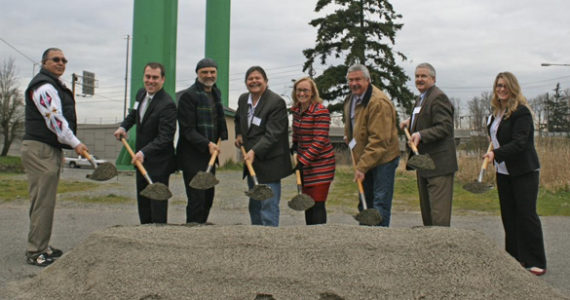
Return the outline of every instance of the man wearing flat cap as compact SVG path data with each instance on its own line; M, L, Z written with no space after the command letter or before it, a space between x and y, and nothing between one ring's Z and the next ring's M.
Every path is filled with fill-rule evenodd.
M221 101L221 93L216 85L217 75L217 63L209 58L204 58L197 63L196 69L197 77L194 84L182 93L178 101L178 112L179 136L176 155L179 169L183 171L183 178L187 196L186 223L206 223L214 197L214 188L203 190L191 188L188 183L198 172L206 170L211 156L215 151L220 151L217 143L218 139L227 140L228 133L224 115L224 111ZM215 167L211 170L215 175Z

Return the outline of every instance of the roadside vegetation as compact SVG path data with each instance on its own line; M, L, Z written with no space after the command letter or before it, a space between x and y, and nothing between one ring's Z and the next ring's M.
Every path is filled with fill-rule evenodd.
M537 207L539 215L546 216L570 216L570 148L570 138L537 138L536 143L541 164L540 187ZM459 164L459 170L456 175L454 191L453 214L500 214L497 191L493 189L482 194L473 194L461 188L464 184L476 180L482 163L481 157L487 146L486 140L474 140L467 147L478 150L467 150L460 146L458 150ZM22 199L27 200L27 182L21 166L20 157L0 157L0 202ZM352 169L347 163L338 165L334 181L329 194L328 205L342 210L348 213L355 213L358 202L358 191L356 183L352 182L353 174ZM401 160L396 177L393 211L419 211L419 202L415 176L415 172L404 170L404 160ZM61 200L72 201L106 203L126 203L135 200L112 194L97 196L73 195L77 193L97 189L99 184L92 182L62 180L57 192L64 195ZM242 170L242 162L231 161L220 168L218 172ZM494 184L495 171L493 166L489 165L483 182Z

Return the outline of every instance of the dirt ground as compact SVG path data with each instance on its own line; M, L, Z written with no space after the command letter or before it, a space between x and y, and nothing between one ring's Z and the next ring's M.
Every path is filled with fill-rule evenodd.
M418 213L393 212L391 228L358 227L352 217L338 209L329 209L329 223L322 226L304 226L303 214L286 208L286 202L294 193L294 183L284 182L280 228L268 228L248 225L247 200L243 193L246 183L239 181L239 172L222 172L217 175L221 181L210 219L216 226L180 226L184 221L184 208L181 176L176 175L171 178L171 188L175 196L169 208L169 226L139 225L135 204L84 204L59 199L51 244L64 250L66 254L51 266L43 269L25 264L24 254L27 225L27 201L0 202L0 264L0 299L105 299L253 299L263 294L271 295L275 299L535 299L570 299L570 265L568 256L570 221L563 217L542 218L549 266L547 275L540 277L532 276L503 251L503 235L499 216L453 216L451 228L424 228ZM114 193L134 196L134 178L122 175L119 179L121 188L104 183L99 190L91 193ZM65 169L63 178L81 178L90 171Z

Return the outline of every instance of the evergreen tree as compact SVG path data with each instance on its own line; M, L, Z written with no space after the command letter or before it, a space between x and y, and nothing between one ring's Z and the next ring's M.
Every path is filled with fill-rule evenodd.
M546 101L546 105L548 113L548 117L547 124L549 132L567 132L570 130L569 117L569 111L568 100L561 96L560 86L559 82L554 90L554 95Z
M315 78L321 97L330 103L329 110L334 111L342 111L342 104L340 100L349 93L348 86L345 79L348 67L356 63L366 65L370 72L372 83L387 92L398 106L404 108L407 112L411 112L413 104L413 94L406 86L406 82L410 79L396 62L395 54L403 60L408 59L402 52L392 52L392 47L395 43L396 32L402 28L403 24L395 22L403 16L396 13L388 0L319 0L314 11L318 12L330 5L335 5L336 9L332 14L312 20L309 24L318 28L315 48L305 49L303 53L307 59L303 67L303 71L308 71L311 76L315 75L314 65L317 58L319 64L324 65L330 60L337 64L343 58L342 64L328 66L322 74Z

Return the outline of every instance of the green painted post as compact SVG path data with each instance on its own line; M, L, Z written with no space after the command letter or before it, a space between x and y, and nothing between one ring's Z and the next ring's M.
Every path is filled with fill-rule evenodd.
M206 7L206 19L205 56L214 59L218 65L218 77L217 84L221 91L222 95L222 103L228 107L229 79L230 28L231 0L207 0Z
M178 0L134 0L134 7L132 50L130 108L135 101L136 92L143 87L143 78L144 66L149 62L158 62L164 65L165 69L165 81L164 88L171 96L175 101L176 63L177 12L178 4ZM130 156L126 150L122 149L116 161L117 168L120 170L128 170L133 169ZM134 147L136 136L136 130L133 126L129 132L129 143L134 151Z

